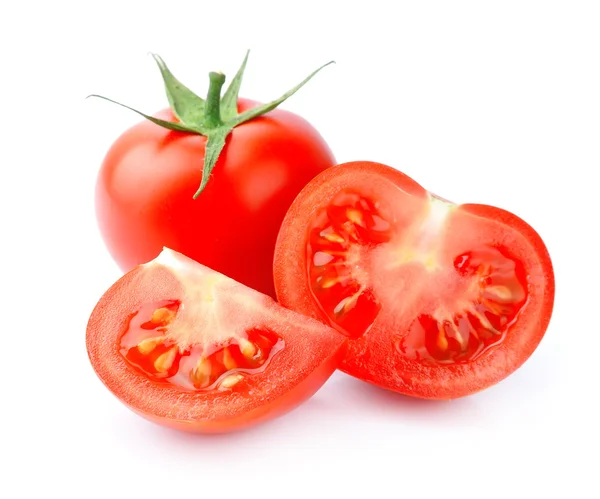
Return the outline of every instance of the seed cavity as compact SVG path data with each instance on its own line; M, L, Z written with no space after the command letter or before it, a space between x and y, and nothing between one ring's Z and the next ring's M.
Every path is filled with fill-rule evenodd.
M453 337L459 342L461 350L465 351L468 345L467 341L465 340L461 334L452 323L451 328L453 333L454 333Z
M315 266L324 266L328 264L334 260L335 256L335 255L332 254L327 252L321 251L316 253L315 253L313 257L313 261Z
M508 287L501 285L490 285L485 288L485 292L491 295L497 299L497 300L508 301L512 299L513 295L511 291Z
M340 301L336 307L333 309L336 314L348 313L357 303L359 296L364 292L364 288L361 288L355 293L350 296L346 297Z
M526 301L525 287L521 280L522 272L515 261L506 256L498 248L484 247L475 251L457 256L454 261L456 271L465 278L472 279L475 284L469 291L474 293L472 301L463 302L464 308L454 313L449 313L446 308L423 313L409 325L407 333L399 332L393 340L396 350L400 355L417 360L425 364L454 364L471 362L500 344L517 318Z
M391 227L391 225L388 221L377 215L372 215L373 224L372 230L380 232L384 231L388 231Z
M231 353L228 347L227 347L223 349L223 364L226 369L229 370L235 369L237 367L237 363Z
M381 307L368 281L368 270L364 268L368 253L377 245L389 241L391 237L391 225L380 212L375 203L361 195L348 191L342 191L334 196L329 205L323 207L318 211L308 232L309 240L307 248L308 275L313 298L328 318L332 326L351 337L359 337L370 328Z
M283 341L277 334L265 329L253 329L240 336L232 336L216 343L191 343L181 347L173 340L178 336L172 331L167 331L167 325L175 316L178 310L179 303L171 301L144 304L141 309L130 317L126 329L120 337L120 351L129 365L153 381L159 383L169 383L177 386L183 390L202 391L229 389L246 377L249 381L256 375L264 371L272 360L285 346ZM198 334L197 338L204 339L202 334Z

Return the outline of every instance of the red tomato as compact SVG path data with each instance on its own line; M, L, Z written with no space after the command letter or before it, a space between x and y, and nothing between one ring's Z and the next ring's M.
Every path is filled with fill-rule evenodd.
M178 253L165 249L156 260L138 267L121 278L104 294L91 315L87 330L87 350L93 367L100 379L124 404L147 419L169 427L196 432L219 432L233 430L275 417L293 408L314 394L336 368L344 354L344 336L321 323L283 308L270 298L205 267Z
M118 138L106 155L98 177L96 193L96 212L101 233L110 253L124 272L156 257L165 246L180 252L259 291L274 296L272 273L273 252L278 230L286 212L295 197L310 179L335 163L333 155L320 134L301 117L277 108L267 114L237 126L230 134L206 188L197 199L192 199L201 182L206 140L204 136L168 130L147 121L137 124ZM242 112L258 104L252 101L240 99L238 109ZM156 116L168 121L175 121L170 110Z
M278 298L283 305L329 324L350 337L348 353L341 367L343 371L376 385L402 393L425 398L450 399L474 393L501 380L516 370L533 352L545 333L552 311L554 295L554 277L550 258L542 240L530 226L514 215L498 208L475 204L456 205L432 195L407 176L387 166L368 162L357 162L333 167L312 180L294 202L284 220L276 246L274 272Z

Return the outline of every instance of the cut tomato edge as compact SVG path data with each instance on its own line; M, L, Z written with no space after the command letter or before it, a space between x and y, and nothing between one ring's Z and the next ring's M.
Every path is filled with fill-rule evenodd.
M289 282L288 276L304 275L306 273L305 254L298 258L295 248L305 247L307 234L303 231L293 229L294 221L299 220L309 220L316 209L322 205L321 200L330 198L332 193L348 185L347 178L354 178L358 174L365 177L382 177L407 193L419 197L426 198L429 194L421 185L405 174L381 163L368 161L354 161L336 165L325 170L312 179L304 188L291 205L281 225L275 247L273 263L273 271L277 301L288 309L291 302L297 304L293 310L320 321L328 325L312 307L312 296L309 285L305 279L300 279L300 282ZM335 188L325 186L330 180L335 184ZM292 248L289 258L286 253ZM292 271L287 270L289 266L293 267ZM289 243L284 246L284 240Z
M154 423L174 429L192 433L221 433L236 430L243 430L260 424L265 421L285 415L309 400L325 383L337 369L345 354L345 344L342 344L333 354L328 357L308 376L276 398L247 412L243 412L232 417L216 418L175 419L158 416L138 409L124 402L129 409L145 419Z
M272 406L279 406L288 392L298 393L303 390L297 387L304 386L312 387L308 396L298 400L297 405L313 394L337 368L345 353L345 338L333 329L327 328L320 322L314 322L321 331L314 333L314 339L328 339L315 345L316 351L326 345L327 353L321 351L320 362L305 365L294 385L281 385L272 389L262 403L245 412L242 402L234 411L225 411L225 416L216 415L203 418L201 413L191 419L166 416L146 410L152 394L133 397L132 393L150 387L156 388L156 384L129 366L118 350L118 332L112 327L119 318L119 312L114 310L114 300L132 295L129 291L130 287L142 283L144 270L141 266L135 268L117 281L103 294L91 313L86 332L86 348L92 368L105 387L125 405L145 418L167 426L172 426L185 430L204 432L219 431L220 426L233 427L238 423L251 424L253 418L263 419L267 417L267 413L282 414L291 408L280 410L268 409ZM182 394L188 399L206 402L209 397L193 392L183 392L167 387L160 387L161 392L171 390L171 394L160 398L159 403L175 402L177 396ZM142 289L132 303L142 302L156 298L156 290ZM181 407L180 413L188 412L194 404L180 401ZM273 366L289 364L289 357L282 357L279 363L273 361ZM293 341L293 336L307 342L302 335L287 336L287 341ZM110 330L110 334L103 336L102 331ZM128 305L118 304L121 308L126 309ZM285 314L294 313L284 309ZM279 353L274 360L278 360ZM285 320L289 322L289 316ZM153 394L159 393L153 390Z
M305 188L306 194L298 196L288 211L279 233L275 250L274 267L275 285L278 301L286 307L328 324L328 319L323 317L314 303L306 277L306 265L305 256L298 258L294 248L305 248L307 234L293 228L297 220L309 220L313 213L333 191L320 184L335 178L336 188L344 187L344 183L336 176L340 168L345 168L344 177L350 176L357 168L360 172L370 167L373 174L382 174L394 183L401 183L408 179L426 192L422 187L404 174L385 165L367 162L352 162L333 167L314 178ZM489 376L485 381L480 380L465 382L460 386L456 384L446 389L441 388L431 389L429 384L417 386L410 383L410 388L382 383L367 379L365 381L380 387L404 394L421 398L445 400L470 395L500 382L518 369L531 357L547 331L554 306L555 282L553 267L549 253L540 235L525 221L509 211L489 205L469 203L455 206L456 208L484 218L491 218L520 233L529 244L542 268L541 273L544 277L544 287L540 305L535 316L530 318L531 330L528 334L527 348L519 352L519 360L511 363L509 368L495 376ZM437 366L433 368L419 366L418 371L427 371L427 380L435 371L448 373L448 367ZM343 361L340 371L361 379L368 377L357 376L356 370L352 372ZM497 354L506 350L506 345L500 345L495 349ZM349 340L349 355L351 355L353 340ZM305 206L310 206L312 210L306 210ZM354 184L347 184L349 188ZM485 359L495 352L491 352Z
M470 363L445 366L428 366L415 363L409 360L403 360L399 362L406 369L395 369L396 379L404 381L393 383L376 380L372 372L356 371L345 360L340 367L341 371L375 385L395 392L420 398L446 400L468 396L495 385L509 376L522 366L531 356L538 347L548 328L553 308L555 288L554 276L552 264L548 251L539 234L528 224L518 216L503 209L488 205L464 204L457 207L475 215L499 221L498 214L502 224L522 235L533 251L542 268L544 279L543 295L538 298L540 304L537 311L528 313L527 322L522 319L518 320L509 337L486 355ZM511 354L511 338L521 338L520 347L516 356ZM503 359L504 369L491 369L497 359ZM484 369L489 374L484 378L480 375ZM349 355L352 355L352 345L349 345Z

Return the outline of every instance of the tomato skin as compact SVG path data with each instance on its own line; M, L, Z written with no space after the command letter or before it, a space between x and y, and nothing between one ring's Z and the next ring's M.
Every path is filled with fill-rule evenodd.
M345 355L346 347L341 347L329 357L308 377L299 384L281 396L276 403L259 407L230 419L210 419L191 421L158 417L152 414L140 411L128 405L129 409L145 419L159 425L176 430L200 434L215 434L243 430L261 424L279 417L291 411L313 396L322 386L339 366Z
M545 334L553 309L555 286L551 259L541 238L532 227L515 215L499 208L483 205L466 204L457 206L445 224L446 233L458 235L449 239L448 256L457 254L486 238L492 241L510 241L509 246L516 260L522 264L527 276L528 300L518 319L502 342L487 353L470 362L430 366L399 355L392 347L393 328L401 321L393 322L384 312L377 316L369 330L361 337L348 340L348 351L340 369L349 374L377 386L411 396L430 399L452 399L476 393L502 380L519 368L532 354ZM389 186L394 185L407 195L404 199L425 199L429 196L426 190L401 172L381 164L369 162L354 162L333 167L317 177L306 186L292 205L282 225L275 251L274 272L277 295L282 305L327 323L331 322L313 299L307 277L307 229L318 208L328 201L339 189L350 188L368 191L372 195L393 203ZM420 283L414 282L417 289Z
M229 136L206 188L196 200L192 198L201 182L206 137L167 130L148 121L137 124L121 135L110 148L101 166L96 185L96 212L100 232L110 253L121 269L125 272L156 257L165 246L177 251L261 292L274 296L272 263L275 241L283 217L295 197L310 179L335 163L333 154L319 133L301 117L287 111L276 109L263 116L236 127ZM250 100L239 99L240 113L259 104ZM163 110L156 116L174 122L171 110Z
M86 336L86 347L92 367L102 382L120 401L137 414L157 424L179 430L197 433L221 433L243 429L282 415L304 402L316 392L338 367L345 354L346 344L343 336L318 322L283 308L272 299L229 279L225 279L223 288L244 298L233 311L227 304L227 296L220 295L215 299L221 308L213 309L234 324L241 316L245 321L248 316L259 317L262 323L256 325L271 330L285 341L284 348L271 358L265 369L248 376L247 388L233 391L189 391L168 383L159 383L150 379L127 363L120 349L118 338L132 315L141 305L168 299L185 299L185 290L171 268L151 262L137 267L123 276L105 292L95 307L89 319ZM177 259L187 268L197 268L211 279L219 274L178 254ZM197 279L190 282L194 290L201 281ZM189 307L192 303L183 301L184 306Z

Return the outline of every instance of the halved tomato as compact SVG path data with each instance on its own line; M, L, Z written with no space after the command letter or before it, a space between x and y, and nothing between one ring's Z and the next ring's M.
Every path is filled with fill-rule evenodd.
M368 162L354 162L334 167L319 175L304 188L287 213L278 237L274 265L274 273L278 300L285 306L330 325L350 338L348 352L340 369L354 376L388 389L423 398L449 399L471 394L498 382L516 370L532 354L547 329L553 306L554 278L550 257L539 235L519 217L498 208L475 204L457 205L429 193L412 179L389 166Z
M335 370L344 355L344 336L319 322L283 308L270 298L169 249L164 249L157 259L137 267L117 281L102 297L92 313L87 328L87 349L94 370L108 389L130 408L147 419L174 428L199 432L215 432L233 430L277 416L293 408L314 394Z

